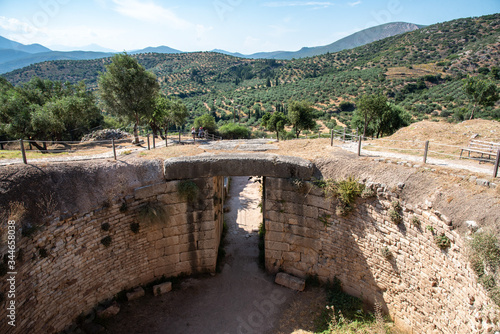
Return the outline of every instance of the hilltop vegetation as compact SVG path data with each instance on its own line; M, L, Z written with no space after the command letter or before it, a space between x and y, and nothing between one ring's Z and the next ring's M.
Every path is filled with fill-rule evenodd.
M265 112L286 111L288 102L292 100L305 100L311 103L326 126L332 127L339 123L350 125L357 97L368 94L384 94L390 102L404 109L412 115L414 121L428 119L459 121L466 119L472 108L464 92L462 79L469 75L480 75L498 84L500 77L498 66L500 43L500 13L483 17L462 19L433 25L417 30L371 43L354 49L307 58L292 60L245 59L217 53L207 52L176 54L159 54L151 53L134 55L143 66L157 76L163 93L181 98L191 112L191 119L207 113L213 116L220 125L227 121L235 119L248 126L259 127L261 118ZM34 76L52 80L75 83L84 80L90 90L96 90L98 73L103 71L110 60L106 58L86 61L54 61L37 64L5 74L5 78L15 85L24 83ZM481 108L475 116L487 119L500 119L500 111L497 106Z

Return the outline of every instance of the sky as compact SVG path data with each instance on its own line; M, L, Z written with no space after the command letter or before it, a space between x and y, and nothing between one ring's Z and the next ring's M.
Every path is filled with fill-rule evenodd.
M390 22L406 22L427 25L459 18L492 14L500 12L500 0L320 0L316 1L217 0L200 1L192 0L175 1L163 0L0 0L0 36L25 44L39 43L54 50L73 49L93 44L117 51L142 49L146 47L163 45L184 51L207 51L218 49L246 54L281 50L295 51L305 46L319 46L329 44L341 38L366 28Z

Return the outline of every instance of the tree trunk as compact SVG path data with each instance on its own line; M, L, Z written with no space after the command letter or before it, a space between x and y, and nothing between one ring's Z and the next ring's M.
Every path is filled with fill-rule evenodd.
M469 120L475 119L474 118L474 113L477 106L476 104L475 104L472 110L471 116L470 116Z
M134 125L134 131L133 129L134 135L134 144L138 145L139 143L138 129L139 119L138 115L136 113L135 117L136 119L136 123Z
M279 131L276 132L277 136L277 140L279 143Z
M36 143L35 141L29 140L29 143L34 146L42 153L47 153L45 148L42 146Z

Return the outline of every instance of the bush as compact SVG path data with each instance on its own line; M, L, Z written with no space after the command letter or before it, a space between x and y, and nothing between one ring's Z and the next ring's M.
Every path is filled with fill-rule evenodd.
M139 217L150 222L161 221L163 221L166 217L165 211L163 207L160 203L156 202L146 202L139 210Z
M449 238L443 233L439 235L437 235L434 237L436 245L440 248L443 249L450 247L451 243Z
M246 139L250 137L250 133L251 133L250 129L242 125L237 124L233 123L229 123L224 125L219 128L219 134L225 139Z

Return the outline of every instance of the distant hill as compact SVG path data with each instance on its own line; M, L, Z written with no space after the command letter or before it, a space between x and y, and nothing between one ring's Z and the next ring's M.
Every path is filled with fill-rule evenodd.
M310 57L328 53L332 53L361 46L389 37L398 35L425 27L425 26L411 23L399 22L393 22L369 28L350 35L326 46L310 47L304 47L298 51L280 51L255 53L250 55L243 55L239 53L233 53L222 50L214 50L214 52L218 52L239 57L255 59L288 59Z
M172 54L183 53L183 51L178 50L171 48L167 46L161 46L157 47L148 47L140 50L136 50L128 52L130 54L150 53L155 53Z
M37 44L25 45L8 39L1 36L0 37L0 49L7 49L25 52L28 53L34 53L47 52L51 51L51 50L39 44Z

